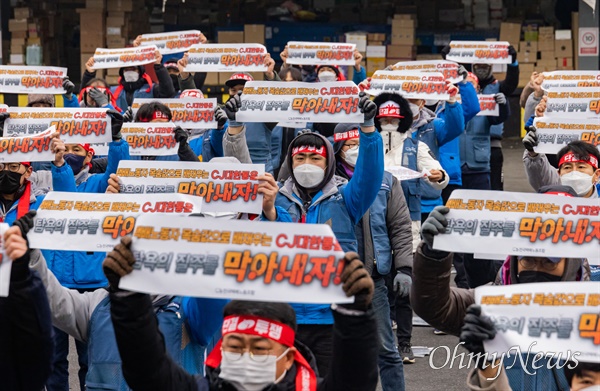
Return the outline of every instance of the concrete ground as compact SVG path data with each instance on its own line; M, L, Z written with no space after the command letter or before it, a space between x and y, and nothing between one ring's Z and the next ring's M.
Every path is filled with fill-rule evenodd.
M406 390L431 391L462 391L466 389L465 383L468 369L464 368L460 369L460 358L454 360L446 355L448 350L452 353L459 341L457 337L446 335L434 335L432 327L414 327L412 342L413 346L442 347L448 347L448 349L443 348L437 349L433 356L432 364L429 356L422 358L416 358L416 364L404 365ZM527 181L522 161L523 147L519 139L512 139L503 141L504 167L504 191L527 192L533 192ZM69 360L72 364L70 370L70 390L79 390L77 374L78 367L73 340L71 340ZM463 348L459 346L457 353L466 352ZM443 366L447 359L449 360L445 367L440 369L433 369ZM378 391L382 389L378 386Z

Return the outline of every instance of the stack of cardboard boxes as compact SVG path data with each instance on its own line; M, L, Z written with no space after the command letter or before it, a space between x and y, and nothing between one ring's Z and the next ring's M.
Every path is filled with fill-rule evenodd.
M17 7L13 9L14 11L14 18L9 20L9 31L11 35L9 64L20 65L24 65L27 63L26 59L27 47L32 46L38 46L41 54L42 43L43 41L39 20L33 17L32 9L28 7Z
M392 20L392 33L390 41L391 44L387 46L387 65L403 61L415 60L416 50L415 40L417 23L416 22L416 15L412 14L395 14Z

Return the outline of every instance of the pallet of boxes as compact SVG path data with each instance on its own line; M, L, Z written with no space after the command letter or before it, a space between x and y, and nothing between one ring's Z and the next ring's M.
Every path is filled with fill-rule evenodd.
M395 14L392 20L390 42L387 46L386 55L386 65L392 65L398 62L414 60L416 55L416 32L417 22L416 15L412 14Z
M43 43L42 31L39 20L33 17L32 9L28 7L17 7L13 9L13 18L8 21L8 26L11 37L9 51L9 64L14 65L42 65L44 60L42 41Z

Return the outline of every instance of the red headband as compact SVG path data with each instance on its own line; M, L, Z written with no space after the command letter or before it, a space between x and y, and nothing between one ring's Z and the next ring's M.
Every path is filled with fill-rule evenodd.
M292 157L300 153L314 153L322 156L326 158L327 156L327 151L324 145L323 147L319 148L318 149L314 146L303 145L298 147L293 148L292 153Z
M335 133L334 136L334 142L345 141L351 139L356 139L360 137L358 129L354 129L356 130L352 130L345 132L339 133Z
M139 122L150 122L157 119L162 119L169 120L168 116L161 111L160 110L156 110L153 114L151 119L145 118L141 118L140 117Z
M222 326L222 336L233 333L238 333L257 336L267 338L288 347L293 347L295 339L295 331L289 326L284 324L270 319L248 315L234 315L225 317ZM314 372L304 357L296 350L294 359L298 367L296 378L296 390L316 391L317 380ZM208 367L217 368L220 364L222 360L222 338L216 345L206 359L205 363Z
M589 160L585 160L581 159L571 152L570 152L566 154L560 159L558 166L560 167L565 163L585 163L591 165L595 170L598 169L598 159L594 156L590 154L589 156L588 154Z

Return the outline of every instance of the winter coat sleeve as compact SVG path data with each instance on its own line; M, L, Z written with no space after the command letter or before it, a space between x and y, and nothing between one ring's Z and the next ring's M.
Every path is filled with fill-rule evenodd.
M396 270L402 267L412 267L413 261L413 250L412 239L411 220L407 204L400 181L394 177L391 191L389 197L386 216L386 224L388 228L388 234L391 246L393 252L394 264Z
M278 222L293 222L293 221L289 213L283 208L279 206L275 206L276 212L277 212L277 216L275 220L273 221ZM261 221L270 221L265 216L263 212L259 217L260 222ZM277 197L284 197L283 195L279 194L278 193Z
M202 90L204 86L206 78L207 78L207 73L205 72L196 72L194 75L194 81L196 88Z
M458 336L463 325L467 307L475 302L473 291L450 286L451 271L453 254L451 253L428 250L426 255L424 249L426 245L422 242L417 249L415 256L412 274L413 281L411 289L411 303L416 314L432 326L447 333Z
M91 161L92 166L90 169L90 173L94 174L95 173L103 173L106 171L108 164L108 158L104 157L102 158L96 158Z
M520 100L519 101L521 108L525 108L526 104L527 101L530 95L533 94L534 90L532 87L530 82L528 82L525 87L524 87L520 96Z
M424 142L418 141L417 162L417 166L419 171L426 170L431 170L433 169L445 172L444 180L442 182L438 182L434 183L424 179L423 183L432 187L437 190L441 190L445 188L448 184L450 179L448 174L442 167L438 160L434 158L428 146Z
M461 135L465 128L465 123L462 105L458 102L450 103L447 102L445 106L445 113L444 118L437 118L433 120L434 127L438 145L441 146L458 137Z
M79 102L76 94L72 92L70 100L67 96L67 94L62 95L65 109L66 108L80 108Z
M212 150L211 152L212 156L221 157L226 156L224 152L224 136L227 132L229 125L229 121L227 121L222 129L216 129L212 130L209 134L209 143Z
M227 132L225 132L222 138L223 142L223 148L224 156L231 156L235 157L242 163L247 164L251 164L252 162L249 151L246 141L246 127L244 126L241 132L235 135L231 135Z
M496 379L488 380L481 374L477 368L472 368L469 372L467 378L467 384L468 390L473 391L511 391L512 389L509 383L508 378L505 371L503 366L500 366L500 373Z
M158 85L153 86L153 98L173 98L176 93L175 88L168 72L166 68L161 64L155 64L154 68L158 81Z
M531 156L528 151L524 150L523 161L529 183L536 192L543 186L556 185L560 184L560 178L557 169L550 164L545 154L538 154L535 156Z
M318 387L318 391L358 390L365 391L375 391L378 380L377 358L379 345L376 321L372 309L361 315L345 315L344 308L340 308L332 311L334 319L333 332L333 353L330 368L322 384Z
M111 174L116 174L119 163L122 160L130 160L129 147L128 143L124 139L109 143L108 162L106 170L103 174L99 174L91 175L86 182L80 184L77 190L78 192L99 193L105 193L108 186L108 180Z
M179 161L199 162L199 158L198 157L187 142L184 143L180 143L179 146L178 151L178 155Z
M518 85L519 77L519 66L517 61L514 62L516 63L510 64L507 67L506 79L500 82L500 92L504 93L507 99L516 89Z
M223 321L223 309L229 300L216 299L198 298L185 297L182 303L184 312L187 318L187 322L189 326L190 333L195 342L203 346L207 346L217 331L219 331Z
M84 88L87 86L92 79L96 78L96 73L95 71L91 73L86 70L88 69L84 70L81 81L81 87Z
M152 307L152 303L149 295L119 290L110 294L111 306L111 317L122 362L122 372L127 383L133 390L162 391L196 391L198 387L195 378L174 362L166 351L164 338L158 327L158 323Z
M504 123L510 115L510 106L508 102L504 104L499 105L499 115L494 117L492 116L488 116L487 118L491 126L492 125L496 125Z
M383 143L380 133L376 131L372 133L364 133L360 130L360 153L357 160L353 177L342 190L345 202L349 215L355 225L369 208L376 198L382 183L384 170L384 162Z
M57 167L53 163L51 167L52 175L52 188L54 191L71 192L78 192L73 172L69 164L65 163L61 167Z
M542 98L537 98L536 99L535 94L532 93L527 99L524 110L524 118L529 118L533 116L534 116L536 106L540 103L541 99Z
M476 90L471 83L466 82L464 83L458 83L459 91L461 96L464 121L465 125L480 112L480 104L478 99Z
M356 70L354 67L353 79L352 81L356 84L358 85L359 84L367 78L367 75L366 70L361 64L360 71L356 71Z
M184 79L180 76L178 76L179 89L182 91L190 89L196 89L196 85L194 81L194 77L191 75L189 75L188 78Z

